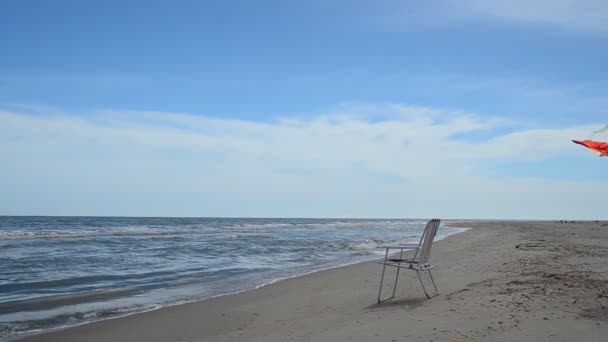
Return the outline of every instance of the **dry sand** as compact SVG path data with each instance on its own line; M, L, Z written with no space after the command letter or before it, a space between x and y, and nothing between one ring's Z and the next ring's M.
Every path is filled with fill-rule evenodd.
M441 293L427 301L413 272L403 272L396 299L380 304L375 303L381 266L371 262L333 269L283 281L252 291L96 323L31 337L26 341L147 341L151 342L194 341L518 341L608 341L608 222L574 222L562 223L558 222L476 222L459 224L474 228L436 243L431 258L436 267L436 279Z

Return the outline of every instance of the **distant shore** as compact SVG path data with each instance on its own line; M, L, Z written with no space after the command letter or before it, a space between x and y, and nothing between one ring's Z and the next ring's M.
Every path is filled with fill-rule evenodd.
M413 272L402 272L396 298L382 304L376 303L380 265L368 262L332 269L282 281L254 290L216 298L23 338L21 341L243 341L573 341L604 341L608 331L608 223L563 221L541 222L473 221L450 225L474 228L436 243L430 258L437 267L436 278L440 294L427 301Z

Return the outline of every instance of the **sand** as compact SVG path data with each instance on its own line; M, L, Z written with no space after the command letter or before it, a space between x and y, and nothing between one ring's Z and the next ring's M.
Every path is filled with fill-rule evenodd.
M473 228L436 243L431 256L436 268L436 278L440 294L427 301L413 272L402 272L396 298L381 304L376 303L380 265L370 262L324 271L275 283L256 290L100 322L26 338L27 341L147 341L151 342L190 341L491 341L608 341L608 223L604 222L471 222L458 224Z

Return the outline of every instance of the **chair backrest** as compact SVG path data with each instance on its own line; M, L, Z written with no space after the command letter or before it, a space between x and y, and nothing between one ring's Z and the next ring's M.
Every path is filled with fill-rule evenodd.
M423 265L428 263L430 258L430 254L433 242L440 224L440 219L433 219L428 221L422 236L421 237L418 250L414 258L415 258L419 265Z

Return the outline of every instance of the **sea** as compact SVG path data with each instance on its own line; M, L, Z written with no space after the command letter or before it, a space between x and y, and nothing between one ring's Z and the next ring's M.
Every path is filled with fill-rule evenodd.
M109 319L183 303L249 290L284 279L326 269L379 258L383 252L380 245L397 242L417 242L427 221L414 219L309 219L287 218L183 218L137 217L24 217L0 216L0 340L11 340L23 334L35 333ZM439 239L464 230L442 225L437 233Z

